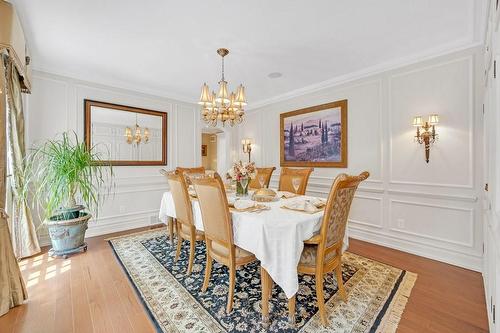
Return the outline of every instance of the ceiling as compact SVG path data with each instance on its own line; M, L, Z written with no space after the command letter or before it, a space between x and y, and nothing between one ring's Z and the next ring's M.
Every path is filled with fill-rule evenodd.
M226 78L233 89L239 82L245 85L250 106L296 90L374 67L467 46L477 40L477 10L474 0L369 0L362 1L333 0L256 0L252 1L194 0L173 1L169 0L122 1L118 0L56 0L48 1L12 0L18 11L29 41L35 69L76 78L193 102L197 101L202 83L206 81L213 90L220 76L220 59L216 52L219 47L230 48L230 54L226 58ZM281 77L272 79L267 75L274 72L282 73Z

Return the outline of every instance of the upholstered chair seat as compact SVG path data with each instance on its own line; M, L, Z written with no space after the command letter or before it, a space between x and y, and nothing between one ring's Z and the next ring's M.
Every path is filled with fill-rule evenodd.
M312 267L316 266L318 246L316 245L308 244L304 244L304 248L300 258L299 265ZM329 261L332 259L336 256L336 252L331 252L326 255L324 259L325 261Z
M245 262L248 260L252 261L255 260L255 256L252 253L245 250L235 245L235 256L236 262ZM213 243L212 241L212 254L221 257L229 257L229 249L226 247L214 241Z
M180 226L179 230L178 230L183 237L190 237L191 233L191 227L185 224L180 224ZM204 235L203 231L202 231L195 229L195 232L196 236L200 236L200 237Z

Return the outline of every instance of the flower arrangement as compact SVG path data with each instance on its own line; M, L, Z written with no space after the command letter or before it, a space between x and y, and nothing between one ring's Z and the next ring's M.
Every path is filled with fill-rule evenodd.
M251 179L255 178L256 174L255 164L254 162L244 163L241 161L238 162L233 164L233 166L228 170L227 174L227 178L234 180L238 182L242 179L246 178L247 179Z

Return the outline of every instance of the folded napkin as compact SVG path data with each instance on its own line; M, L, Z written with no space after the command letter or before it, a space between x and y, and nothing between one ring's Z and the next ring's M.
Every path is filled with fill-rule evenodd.
M299 211L303 211L309 213L315 213L321 211L321 209L315 205L308 199L309 200L299 200L285 204L283 207L289 209Z
M241 199L239 200L234 201L234 207L239 210L242 210L250 208L255 206L255 204L254 202L250 200Z
M305 199L308 201L317 208L321 208L325 206L326 205L326 201L325 199L317 198L312 198L308 199Z
M285 191L278 191L277 193L277 197L287 199L292 198L298 196L297 194L291 192Z

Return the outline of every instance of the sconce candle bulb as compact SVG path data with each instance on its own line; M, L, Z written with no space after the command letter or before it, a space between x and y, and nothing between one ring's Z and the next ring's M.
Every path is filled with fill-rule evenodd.
M414 117L413 122L413 126L417 127L415 139L419 144L424 144L426 162L429 163L430 147L438 138L438 133L437 135L435 126L439 123L439 117L436 113L429 116L428 120L424 124L422 116L418 116Z
M252 141L251 139L243 139L241 140L243 152L248 154L248 160L250 164L251 159Z

